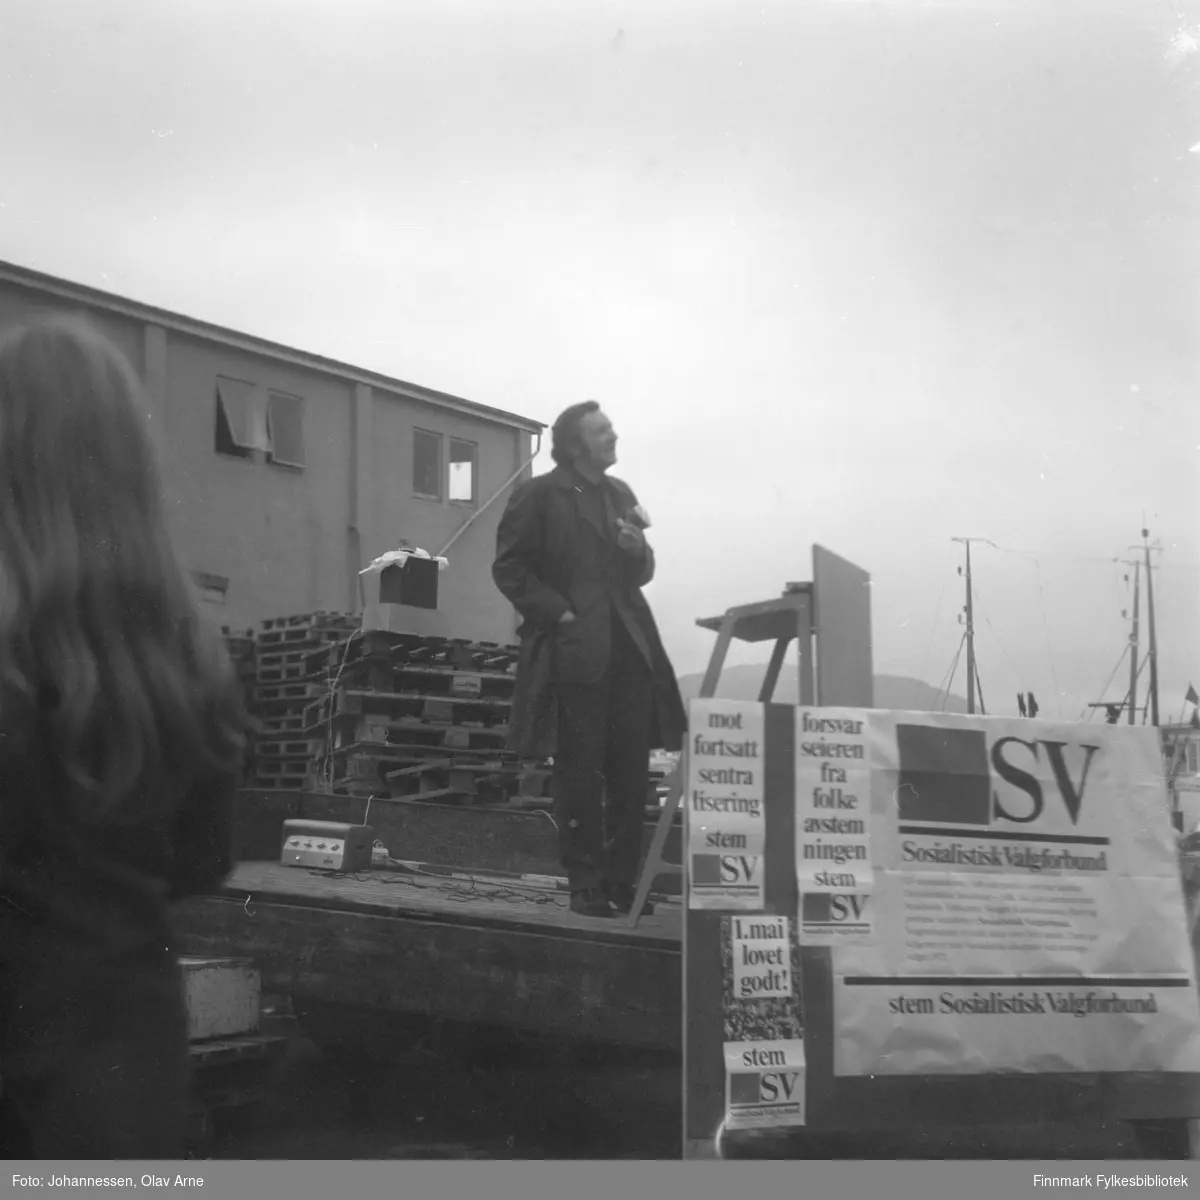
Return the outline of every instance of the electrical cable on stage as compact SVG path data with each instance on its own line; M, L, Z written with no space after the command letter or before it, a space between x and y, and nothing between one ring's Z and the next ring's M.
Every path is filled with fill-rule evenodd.
M726 1128L727 1118L723 1118L718 1127L714 1136L714 1147L718 1159L723 1161L724 1157L722 1143Z

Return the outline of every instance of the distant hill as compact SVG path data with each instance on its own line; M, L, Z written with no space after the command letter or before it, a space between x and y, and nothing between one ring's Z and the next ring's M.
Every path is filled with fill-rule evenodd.
M938 702L938 689L915 678L891 675L875 675L874 708L907 711L931 711L944 709ZM765 673L766 663L727 666L723 671L716 691L720 697L739 700L756 700ZM795 703L798 699L798 667L793 661L784 665L774 697L778 702ZM698 695L703 673L680 676L678 682L685 701ZM967 709L966 699L951 692L944 706L946 712L965 713Z

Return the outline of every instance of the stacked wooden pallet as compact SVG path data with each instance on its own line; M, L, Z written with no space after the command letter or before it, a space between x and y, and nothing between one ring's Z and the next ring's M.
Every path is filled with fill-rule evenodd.
M522 762L505 750L518 649L515 645L359 629L358 617L333 612L264 620L254 640L252 714L259 726L248 771L249 786L260 789L314 790L339 795L459 803L507 803L520 808L551 809L550 767L545 763ZM656 809L662 780L652 771L646 807Z
M520 769L515 757L505 751L517 649L495 643L369 631L309 656L309 671L327 681L324 691L304 711L304 725L314 766L313 785L337 794L455 802L496 802L506 800L517 790Z
M319 612L264 620L256 634L255 684L251 710L259 726L250 767L250 785L257 788L300 789L305 787L311 770L311 757L304 715L309 705L323 694L328 685L323 672L311 666L312 657L347 639L360 624L356 616L338 613Z

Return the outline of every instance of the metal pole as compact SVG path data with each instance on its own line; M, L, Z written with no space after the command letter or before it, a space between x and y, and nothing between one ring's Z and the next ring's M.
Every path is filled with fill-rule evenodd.
M966 540L966 617L968 708L968 714L975 714L975 678L976 674L973 629L973 609L971 579L970 541Z
M1148 541L1148 529L1143 528L1142 535L1144 540L1147 577L1149 663L1150 667L1149 694L1151 723L1156 728L1159 724L1159 704L1157 666L1157 651L1151 558L1151 548Z
M1134 582L1133 611L1130 638L1131 668L1130 673L1128 724L1134 725L1137 706L1137 684L1138 672L1140 567L1140 563L1135 560L1133 564L1134 568Z

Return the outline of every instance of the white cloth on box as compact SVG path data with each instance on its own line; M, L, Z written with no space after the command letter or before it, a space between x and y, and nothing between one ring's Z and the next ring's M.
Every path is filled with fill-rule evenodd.
M360 575L382 572L386 567L393 565L403 566L409 557L415 557L425 559L431 559L437 562L439 571L444 570L448 565L448 560L443 557L436 557L429 555L424 549L398 549L389 551L378 557L367 567L360 571Z

